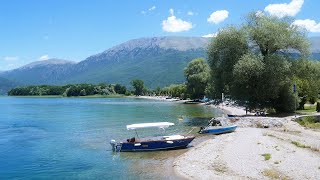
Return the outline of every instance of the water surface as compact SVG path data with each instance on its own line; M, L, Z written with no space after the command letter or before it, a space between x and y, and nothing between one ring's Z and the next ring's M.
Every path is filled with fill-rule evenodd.
M169 166L167 159L180 154L186 150L128 153L113 153L109 144L110 139L120 140L134 136L134 132L125 129L126 124L165 121L173 122L177 125L166 130L166 134L187 133L196 133L197 127L206 123L206 117L219 116L219 110L200 105L187 105L176 103L142 99L126 98L44 98L0 97L0 179L23 178L62 178L66 179L87 178L93 179L102 178L107 179L168 178L166 174L157 171L156 167ZM164 133L153 129L140 132L141 136Z

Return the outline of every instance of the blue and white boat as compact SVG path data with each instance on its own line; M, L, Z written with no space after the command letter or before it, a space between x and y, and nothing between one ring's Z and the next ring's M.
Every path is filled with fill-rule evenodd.
M174 135L168 136L161 136L149 137L139 138L137 132L136 133L136 137L135 137L118 142L114 140L111 140L110 143L112 147L113 151L145 151L164 150L171 149L186 148L188 145L195 137L193 136ZM127 130L134 130L146 128L157 128L164 129L174 125L174 123L166 122L158 122L156 123L144 123L127 125Z
M206 134L206 133L218 135L217 134L229 133L235 131L237 127L237 125L222 125L220 121L215 121L217 120L213 119L209 121L209 124L205 127L201 127L200 131L198 132L201 134Z

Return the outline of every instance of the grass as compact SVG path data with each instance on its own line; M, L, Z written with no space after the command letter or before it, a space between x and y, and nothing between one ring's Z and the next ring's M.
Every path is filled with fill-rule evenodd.
M282 175L278 172L276 170L270 169L265 169L262 173L263 175L271 179L276 179L287 180L288 178L284 176L283 178Z
M315 129L320 129L320 117L318 116L306 116L304 117L298 118L297 121L300 125L308 128Z
M224 173L228 171L228 170L227 166L223 164L217 163L218 164L214 164L214 171L221 173Z
M292 141L291 143L300 148L311 148L311 146L308 146L301 143L297 141Z
M279 161L275 161L274 164L279 164L280 162Z
M271 155L272 154L266 153L261 155L264 157L265 161L269 160L270 158L271 160Z
M305 106L303 110L297 110L296 112L301 114L310 113L316 112L316 105L312 105L310 106Z

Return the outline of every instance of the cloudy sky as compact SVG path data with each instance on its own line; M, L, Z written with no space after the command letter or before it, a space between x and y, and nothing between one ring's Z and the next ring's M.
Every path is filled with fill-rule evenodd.
M222 27L232 24L241 24L245 15L253 11L257 11L279 17L289 16L295 19L295 24L306 28L309 32L309 36L320 36L320 17L319 10L320 0L224 0L179 0L171 1L149 0L94 0L88 1L70 0L47 0L43 1L37 0L0 0L0 71L13 69L34 61L55 58L80 61L91 55L101 52L113 46L134 38L160 36L195 36L212 37Z

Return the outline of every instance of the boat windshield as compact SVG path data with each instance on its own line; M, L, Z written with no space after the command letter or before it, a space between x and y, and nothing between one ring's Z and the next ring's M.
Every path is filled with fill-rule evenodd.
M145 123L135 124L127 125L127 130L133 130L145 128L160 128L162 129L170 127L168 126L173 126L174 124L175 123L167 122L157 122L155 123Z

